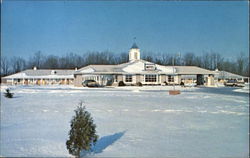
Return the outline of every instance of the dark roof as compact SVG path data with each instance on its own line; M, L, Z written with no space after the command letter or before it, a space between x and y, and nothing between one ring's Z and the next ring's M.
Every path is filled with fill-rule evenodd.
M133 49L139 49L139 47L135 44L137 43L133 43L132 47L130 48Z

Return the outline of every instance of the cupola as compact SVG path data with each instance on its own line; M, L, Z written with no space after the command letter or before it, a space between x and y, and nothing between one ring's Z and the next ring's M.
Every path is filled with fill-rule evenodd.
M135 42L130 49L129 54L129 61L138 60L140 60L140 50L138 46L137 46Z

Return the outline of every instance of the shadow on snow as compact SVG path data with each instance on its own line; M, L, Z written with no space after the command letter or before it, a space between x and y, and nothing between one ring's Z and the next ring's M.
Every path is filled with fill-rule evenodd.
M113 144L118 140L124 135L126 131L122 131L124 132L120 132L110 135L101 137L96 143L94 147L92 148L92 152L85 152L83 151L81 155L81 157L84 156L91 154L91 155L94 154L102 153L107 147Z
M119 132L114 134L102 137L99 139L93 149L93 152L96 153L100 153L110 145L111 145L121 138L125 133L125 131L121 132Z

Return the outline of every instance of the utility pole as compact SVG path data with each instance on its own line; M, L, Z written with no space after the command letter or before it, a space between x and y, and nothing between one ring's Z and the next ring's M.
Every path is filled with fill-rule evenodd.
M172 60L173 68L173 90L175 90L175 85L174 74L174 69L175 71L174 67L174 63L175 57L174 55Z

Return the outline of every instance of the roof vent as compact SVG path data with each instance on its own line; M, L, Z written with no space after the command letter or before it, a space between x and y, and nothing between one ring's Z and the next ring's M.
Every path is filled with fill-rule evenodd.
M33 70L37 70L37 67L33 67Z

